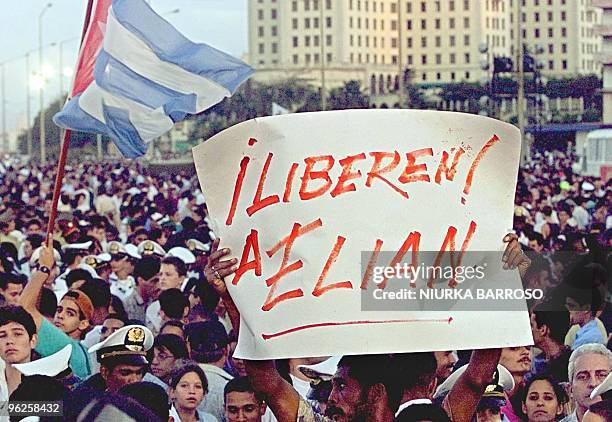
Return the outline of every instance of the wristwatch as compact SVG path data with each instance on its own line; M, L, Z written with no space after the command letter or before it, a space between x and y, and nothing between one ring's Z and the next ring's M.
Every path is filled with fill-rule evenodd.
M48 275L49 275L51 271L47 266L42 265L38 267L38 271L39 271Z

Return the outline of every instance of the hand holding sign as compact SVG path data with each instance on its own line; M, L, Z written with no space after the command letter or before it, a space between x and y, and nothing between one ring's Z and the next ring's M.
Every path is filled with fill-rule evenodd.
M245 122L223 132L194 149L196 167L210 213L212 227L230 253L215 249L206 271L208 280L223 278L244 319L236 356L252 359L450 349L522 345L532 341L528 316L523 311L509 317L507 312L374 312L362 312L362 292L375 287L382 289L398 280L385 280L380 285L372 283L373 270L382 266L392 267L408 260L414 266L424 264L421 251L455 254L455 264L471 265L465 251L495 251L511 224L520 142L517 128L494 120L468 114L402 110L352 110L279 116ZM524 268L516 240L508 242L507 266ZM392 260L385 261L384 251L396 251ZM517 274L511 281L516 288L522 288ZM232 275L233 262L227 258L236 258L237 269Z

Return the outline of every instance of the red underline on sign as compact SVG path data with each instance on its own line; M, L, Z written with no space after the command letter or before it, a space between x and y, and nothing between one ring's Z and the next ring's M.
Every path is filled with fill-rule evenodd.
M328 322L298 326L275 333L271 334L262 334L263 340L268 340L301 331L317 328L335 326L366 325L390 324L409 323L445 323L449 324L453 321L452 317L444 319L421 319L399 320L369 321L370 320L341 322Z

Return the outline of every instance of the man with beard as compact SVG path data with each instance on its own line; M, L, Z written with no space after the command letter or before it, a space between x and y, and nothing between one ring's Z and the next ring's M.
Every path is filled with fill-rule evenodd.
M570 357L568 368L568 376L570 383L570 393L576 404L576 408L574 412L561 421L564 422L582 422L585 414L591 405L601 400L600 395L591 399L591 394L596 387L603 383L612 370L612 353L604 346L600 344L586 344L575 349Z

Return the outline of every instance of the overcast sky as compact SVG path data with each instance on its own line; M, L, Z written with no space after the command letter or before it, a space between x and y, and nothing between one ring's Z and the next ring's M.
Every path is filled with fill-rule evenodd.
M204 42L238 57L246 53L248 48L247 33L247 0L152 0L151 4L156 11L161 14L189 38L198 42ZM16 58L5 66L6 71L7 131L12 132L16 127L25 125L26 98L27 100L25 54L29 51L38 49L38 27L39 15L49 0L19 0L10 2L11 7L4 7L0 16L0 63ZM55 99L59 96L60 89L59 74L59 49L57 45L60 41L69 40L63 43L63 67L73 67L75 63L87 0L51 0L52 5L43 15L42 24L43 46L56 42L56 46L44 48L43 63L54 69L55 75L45 87L45 102ZM34 117L39 109L38 91L31 91L31 112ZM30 62L32 73L38 69L38 53L34 52ZM71 79L64 77L64 90L69 84ZM166 14L178 8L180 13Z

